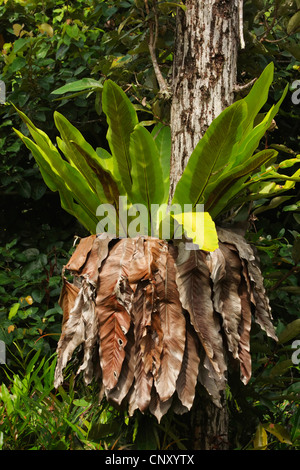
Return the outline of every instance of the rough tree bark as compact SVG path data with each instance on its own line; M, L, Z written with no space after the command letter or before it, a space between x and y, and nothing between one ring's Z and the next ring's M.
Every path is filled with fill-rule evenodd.
M234 97L233 93L236 82L237 57L240 37L239 29L240 17L239 0L185 0L186 11L179 11L177 17L176 45L174 54L171 115L172 149L170 182L171 180L171 199L175 186L183 171L194 148L214 118L218 116L223 109L232 104ZM228 418L225 405L220 409L211 403L209 399L201 397L201 401L194 404L194 449L228 449Z
M213 119L219 115L221 111L233 102L233 93L236 82L237 57L239 41L239 0L186 0L186 11L179 11L177 17L177 23L176 42L174 55L172 88L173 96L171 110L172 148L171 169L171 194L180 177L194 148L207 129Z

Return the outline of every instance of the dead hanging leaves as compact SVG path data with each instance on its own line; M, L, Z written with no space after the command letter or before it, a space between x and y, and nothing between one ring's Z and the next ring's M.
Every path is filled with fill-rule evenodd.
M137 408L143 413L148 409L159 421L173 403L175 413L181 414L189 410L193 404L197 382L205 388L216 405L220 405L220 392L225 389L228 358L240 366L241 379L246 385L251 377L250 333L253 318L270 337L276 339L270 310L257 260L252 249L241 236L227 230L218 229L219 248L213 252L186 250L183 241L177 245L153 238L113 239L103 234L82 239L65 268L73 275L73 284L64 279L60 302L64 313L61 337L57 347L58 359L55 375L55 388L63 383L63 371L77 347L81 345L83 350L83 359L78 371L82 372L86 384L94 378L101 381L102 391L110 402L118 407L127 406L131 416Z

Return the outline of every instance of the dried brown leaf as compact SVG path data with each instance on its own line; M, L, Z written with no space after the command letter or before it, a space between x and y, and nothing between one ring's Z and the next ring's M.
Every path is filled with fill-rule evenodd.
M74 351L79 345L84 344L84 363L79 370L85 370L86 381L93 373L87 368L92 367L91 356L92 358L93 350L97 340L97 327L95 330L95 323L96 321L94 307L92 287L87 282L83 282L75 301L73 309L70 311L70 315L65 324L64 333L61 337L58 343L57 352L58 358L56 367L54 384L56 388L63 382L63 370L71 358Z
M163 347L160 368L155 383L156 389L161 401L166 401L172 396L176 388L176 384L181 368L185 348L186 332L186 321L183 313L176 282L176 272L174 255L171 250L167 254L167 259L164 279L163 280L160 271L156 276L156 284L158 299L158 311L160 316L161 326L163 333Z
M152 371L155 364L155 352L151 327L153 310L155 309L154 287L153 282L145 281L141 281L135 291L132 308L132 315L134 326L135 352L135 366L134 375L135 379L134 390L130 402L130 414L137 408L144 413L149 405L151 398L151 392L153 381L153 375Z
M214 309L212 298L210 274L206 259L207 254L200 250L192 250L187 253L184 247L184 244L180 244L178 257L176 263L177 273L176 280L182 306L189 314L191 323L196 331L209 359L220 378L223 377L226 367L224 356L224 351L223 342L221 334L221 327L219 319Z
M225 377L221 377L217 374L205 352L200 357L200 362L198 380L208 393L212 401L217 407L221 407L221 392L225 389L226 385L226 381Z
M83 376L85 384L89 384L96 375L99 374L99 355L97 354L98 363L96 363L95 358L95 354L98 343L98 322L97 317L95 313L95 305L93 300L94 292L90 284L86 291L89 300L86 300L88 308L82 311L82 316L84 324L84 335L83 352L84 350L83 360L77 372L78 375L83 370Z
M69 261L66 266L66 270L67 269L75 273L79 273L80 270L86 261L88 255L92 248L92 246L96 237L96 235L91 235L91 236L80 239L80 241Z
M107 257L109 252L109 244L112 238L109 234L105 233L96 236L94 240L89 253L88 253L86 261L80 273L81 276L87 278L95 287L98 280L99 274L101 268L103 263Z
M222 304L222 309L218 312L221 314L223 321L223 329L226 336L228 348L231 352L235 360L239 357L238 351L239 341L240 341L239 328L242 316L241 303L239 292L239 288L241 281L241 261L237 253L229 248L226 244L220 242L220 250L222 251L225 261L225 276L223 277L222 288L220 296Z
M181 368L176 384L176 389L178 397L187 412L192 406L195 395L195 389L199 372L200 354L199 341L197 336L192 327L187 322L185 350Z
M135 248L135 239L122 239L118 241L110 248L109 255L103 263L99 275L99 285L97 295L97 302L109 302L110 297L114 295L120 302L124 306L125 299L123 299L123 293L128 292L127 274L130 268ZM131 304L129 298L127 306Z
M55 375L55 387L63 382L63 370L78 345L83 345L84 356L78 372L84 372L84 379L87 384L100 372L103 392L111 403L118 407L127 401L130 415L137 409L144 413L147 409L160 421L173 402L175 412L181 414L189 410L193 403L197 379L205 388L217 406L221 406L221 392L226 386L226 360L225 343L234 357L240 362L241 380L246 384L251 376L250 333L251 325L251 307L255 308L256 321L274 338L274 331L270 309L257 259L252 248L241 235L219 228L219 249L209 253L199 250L185 250L182 243L177 247L164 241L149 237L139 237L132 239L113 240L105 234L82 239L66 267L75 275L73 285L64 279L60 302L64 312L63 331L57 348L58 360Z
M139 281L153 279L154 273L160 269L162 271L166 258L166 254L168 250L168 244L164 241L149 237L139 237L135 239L135 251L130 268L127 274L128 281L130 285L135 284Z
M125 347L125 358L123 362L122 369L120 374L119 379L115 387L111 390L107 390L106 394L108 401L120 407L123 401L127 396L132 386L134 380L135 358L134 351L135 347L133 330L132 326L126 336L127 338L127 343Z
M222 242L234 245L239 254L240 257L247 262L247 268L251 282L253 286L252 290L253 292L252 298L255 304L255 321L259 324L262 329L266 331L267 335L277 341L277 337L275 331L272 321L271 309L267 295L264 287L263 278L259 265L259 261L250 244L246 242L244 237L232 231L219 228L217 229L219 240Z
M100 350L100 360L102 371L102 376L103 384L106 390L113 389L118 382L125 356L125 348L127 341L126 335L130 326L130 316L126 309L120 302L118 297L118 293L125 276L125 272L131 262L134 248L133 240L129 239L124 239L119 241L112 247L108 256L102 266L99 276L99 286L96 299L96 313L98 320L99 328Z
M251 301L249 287L250 289L250 280L249 280L247 271L244 261L243 263L243 274L239 291L240 293L242 312L242 320L239 331L240 335L239 350L239 357L241 374L241 378L242 382L246 385L249 381L251 377L252 371L252 363L250 351L250 342L251 320L252 316L251 307Z
M63 311L63 319L62 328L64 328L64 324L68 319L71 311L75 303L76 298L79 292L79 288L73 284L69 282L66 278L63 278L63 284L60 296L58 302Z
M102 376L103 384L106 390L109 390L115 387L119 379L124 358L125 358L125 353L124 349L127 343L126 334L130 326L130 317L126 310L115 300L111 296L110 303L97 303L96 307L96 311L98 319L100 332L100 360L102 371Z
M153 386L151 393L151 400L149 404L149 409L150 413L154 415L157 419L157 420L159 424L163 416L167 413L170 408L172 404L173 398L173 396L167 400L162 402L159 397L159 396L154 387Z
M208 253L206 260L207 266L208 266L213 286L212 285L213 291L213 302L215 310L220 313L223 307L222 296L223 282L226 275L226 261L222 252L219 247L213 252Z

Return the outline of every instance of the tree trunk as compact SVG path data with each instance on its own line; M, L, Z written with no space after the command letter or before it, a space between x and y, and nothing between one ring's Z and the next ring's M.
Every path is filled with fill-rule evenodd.
M194 433L193 438L193 446L194 450L229 450L228 427L228 415L224 395L222 399L223 408L220 409L213 404L208 396L203 396L202 393L200 397L196 397L194 405L192 409Z
M223 110L233 102L233 92L236 81L237 58L239 38L239 0L186 0L186 11L178 11L177 22L177 32L173 71L173 96L171 110L172 149L170 183L171 181L171 196L194 148L213 120ZM201 398L200 402L194 404L194 448L207 450L212 449L228 449L228 417L225 405L220 409L211 403L209 398Z
M237 56L239 37L239 15L238 0L186 0L186 11L179 11L177 17L177 29L173 68L173 96L171 110L172 149L171 166L171 196L193 150L215 117L219 115L221 111L233 102L233 92L236 81Z

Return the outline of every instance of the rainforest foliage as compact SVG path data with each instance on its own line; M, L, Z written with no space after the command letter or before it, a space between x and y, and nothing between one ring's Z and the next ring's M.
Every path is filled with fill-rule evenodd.
M160 96L148 49L149 19L143 0L111 1L72 1L0 0L0 78L6 85L7 102L0 105L0 192L1 241L0 246L0 339L6 343L7 365L1 366L0 419L0 449L67 449L88 448L189 449L191 432L189 413L179 417L169 412L158 422L153 416L136 412L133 416L112 409L104 399L99 407L97 384L81 385L73 376L79 365L74 358L67 368L67 382L56 391L53 386L56 358L54 354L61 330L62 310L58 302L62 283L61 272L73 252L74 235L82 237L89 235L89 225L82 226L72 215L61 208L61 198L46 185L34 158L12 128L22 133L24 141L29 142L28 119L52 141L64 142L63 129L76 129L99 155L106 155L111 149L106 137L109 124L104 84L108 79L122 89L142 125L136 133L136 145L158 126L168 128L170 102ZM231 210L235 223L242 225L249 213L252 224L246 236L258 251L279 343L268 337L254 324L251 331L252 377L246 386L239 381L239 372L231 375L226 391L230 417L231 447L235 449L262 448L275 449L299 448L299 332L300 285L299 280L300 245L299 162L299 107L300 69L299 42L300 34L299 1L258 0L244 3L244 32L246 47L239 52L238 79L240 86L260 76L270 63L274 63L274 72L266 90L260 89L263 108L252 111L267 113L257 117L263 131L257 144L257 161L265 165L263 156L276 157L270 166L262 166L255 174L247 192ZM157 51L160 68L167 80L171 78L176 12L176 7L185 8L180 2L158 2L160 24ZM241 103L232 108L242 114L243 100L251 101L250 89L239 88L235 96ZM227 186L218 187L216 178L213 194L242 189L229 178ZM222 198L209 200L214 218L223 213ZM205 148L204 140L198 148L186 174L194 173L193 166ZM285 97L273 116L273 110L285 91ZM229 176L241 175L238 167ZM178 198L184 195L178 186ZM195 184L193 198L199 188ZM167 147L161 142L161 151Z

